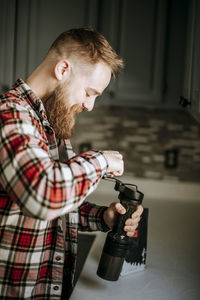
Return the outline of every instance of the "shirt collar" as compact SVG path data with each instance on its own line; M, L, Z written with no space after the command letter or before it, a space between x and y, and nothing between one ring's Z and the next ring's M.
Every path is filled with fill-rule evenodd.
M18 91L24 95L29 102L29 103L34 109L38 114L39 112L39 117L46 121L47 121L47 118L45 109L42 101L32 90L24 81L23 79L19 78L15 83L13 87L18 90Z

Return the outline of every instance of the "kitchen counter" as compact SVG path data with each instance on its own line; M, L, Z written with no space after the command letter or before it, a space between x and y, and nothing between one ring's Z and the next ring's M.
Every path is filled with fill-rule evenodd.
M103 299L124 300L132 299L137 300L198 300L200 297L200 243L199 235L200 223L200 201L195 201L190 199L186 201L163 199L161 200L145 197L144 206L149 208L148 244L147 245L147 265L145 270L124 276L120 276L119 280L114 282L105 281L97 276L96 272L104 243L106 234L100 232L96 233L96 237L88 256L78 281L72 294L70 300L84 300L88 299L97 300ZM104 188L101 192L95 192L95 202L100 203L100 202L113 201L114 192L109 196L109 200L105 200L107 192Z

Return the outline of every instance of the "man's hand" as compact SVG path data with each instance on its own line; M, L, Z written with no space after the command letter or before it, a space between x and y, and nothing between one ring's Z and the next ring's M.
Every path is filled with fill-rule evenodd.
M116 215L116 212L121 214L125 214L126 210L120 203L113 202L113 204L112 202L106 211L105 209L104 216L104 220L108 227L112 228L114 224ZM128 237L133 237L136 229L140 220L141 215L143 211L143 208L140 204L132 215L131 218L127 219L125 223L124 230L126 233Z
M103 151L103 155L104 154L106 158L108 163L108 167L106 173L112 176L121 176L123 174L124 170L124 164L122 155L117 151L112 151L107 150L109 151Z

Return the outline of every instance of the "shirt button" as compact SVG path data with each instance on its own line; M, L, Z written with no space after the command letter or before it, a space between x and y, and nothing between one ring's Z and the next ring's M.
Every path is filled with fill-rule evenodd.
M56 291L59 290L59 286L55 286L52 288Z
M61 259L61 257L60 256L56 256L56 261L60 261Z

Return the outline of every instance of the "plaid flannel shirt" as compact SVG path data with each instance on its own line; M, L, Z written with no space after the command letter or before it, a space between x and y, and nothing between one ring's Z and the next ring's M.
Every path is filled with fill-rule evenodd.
M70 286L74 273L77 249L77 234L78 230L88 231L103 230L102 223L102 215L105 208L84 201L87 196L95 190L101 178L106 173L107 163L104 155L98 151L91 151L75 156L72 150L69 140L56 140L55 134L47 119L42 101L33 92L23 80L19 79L11 90L0 97L0 229L0 299L35 299L39 300L54 299L61 299L63 273L65 268L65 278L69 278L66 284Z

